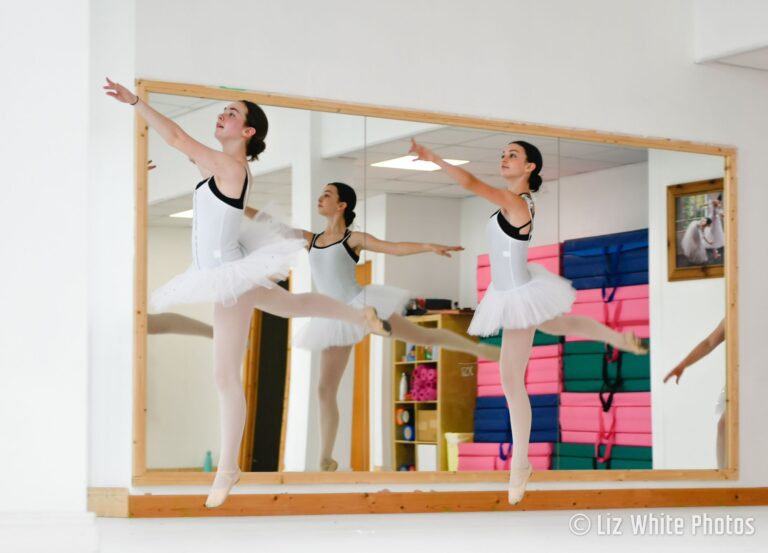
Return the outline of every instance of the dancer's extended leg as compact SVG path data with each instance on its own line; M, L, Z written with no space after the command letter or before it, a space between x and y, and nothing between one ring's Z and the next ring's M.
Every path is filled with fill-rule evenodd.
M287 318L296 317L319 317L336 319L367 327L372 333L390 336L389 323L377 318L375 308L369 307L360 310L322 294L314 293L291 293L278 286L271 288L256 288L248 292L241 297L241 301L249 302L254 307L278 316Z
M219 396L221 419L221 447L217 475L205 506L214 507L221 505L228 495L231 488L239 478L237 459L245 422L245 400L241 379L241 364L245 350L250 319L253 309L257 308L281 317L293 317L312 316L338 319L364 326L373 332L388 335L389 325L377 318L374 308L357 309L323 295L314 293L293 294L277 286L271 289L256 288L242 295L234 306L226 307L219 305L214 306L214 375Z
M513 442L513 446L508 493L509 504L516 504L522 499L531 471L528 455L532 418L530 402L525 386L525 373L532 346L535 327L526 329L512 330L504 329L502 338L500 365L502 386L508 403Z
M147 321L147 330L148 334L173 334L190 335L213 338L213 327L198 320L175 313L161 313L159 314L148 314Z
M352 350L352 346L340 346L338 347L329 347L321 352L321 368L318 392L320 411L321 446L320 467L322 471L335 471L338 465L332 457L332 453L339 425L339 411L337 401L337 393Z
M632 332L621 333L611 329L591 318L582 316L562 315L539 325L539 329L546 333L558 336L577 336L607 343L620 350L636 354L644 354L648 351L639 338Z
M416 324L401 315L393 315L388 319L392 328L392 336L401 340L421 345L439 346L454 351L459 351L490 360L497 361L500 356L500 348L476 342L450 330L424 327Z

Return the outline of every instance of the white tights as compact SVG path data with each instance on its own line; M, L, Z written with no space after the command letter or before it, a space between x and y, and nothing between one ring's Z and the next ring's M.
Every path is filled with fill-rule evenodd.
M338 389L349 359L352 346L329 347L321 352L321 372L318 393L320 412L321 444L321 462L332 458L332 453L339 425L339 410L337 402ZM500 349L476 342L452 331L441 329L424 327L414 323L401 315L393 315L388 319L392 328L392 338L420 345L440 346L453 351L458 351L490 359L498 359Z
M220 411L220 455L218 463L218 471L235 471L238 467L238 454L244 429L246 406L241 377L241 367L246 347L251 317L253 309L259 309L284 318L297 317L319 317L339 319L354 324L365 325L365 311L354 308L323 295L314 293L293 294L276 285L273 289L256 288L242 295L233 306L214 305L214 378L219 397Z
M511 469L522 469L528 465L528 453L532 419L530 402L525 386L525 373L530 355L535 329L531 328L512 330L507 329L503 330L500 365L502 386L508 403L513 442ZM624 351L627 346L624 335L588 317L563 315L541 324L538 328L544 332L558 336L577 336L596 341L605 342Z

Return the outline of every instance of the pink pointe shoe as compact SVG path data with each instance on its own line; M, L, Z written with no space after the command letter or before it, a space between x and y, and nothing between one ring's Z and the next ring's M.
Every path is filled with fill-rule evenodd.
M649 350L643 340L638 337L634 332L627 332L623 334L624 342L622 350L637 355L644 355L649 353Z
M530 464L526 467L522 468L512 468L510 471L508 493L508 501L510 505L516 505L523 499L528 481L532 473L532 468Z
M388 321L380 319L378 316L377 310L373 307L368 307L364 308L365 320L365 327L373 334L386 337L391 336L391 326Z
M204 506L210 509L219 507L225 502L232 488L239 480L241 476L241 471L237 469L233 471L217 471L213 485Z
M338 467L337 461L331 458L321 460L320 467L321 471L326 472L335 472Z

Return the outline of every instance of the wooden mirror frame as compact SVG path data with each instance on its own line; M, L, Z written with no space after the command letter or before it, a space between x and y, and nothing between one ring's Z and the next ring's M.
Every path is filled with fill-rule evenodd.
M738 261L736 216L737 210L736 149L732 147L658 138L652 138L446 114L440 113L311 99L237 89L156 81L136 80L136 94L146 102L150 93L198 97L225 101L248 100L263 105L439 124L618 145L722 156L724 160L725 228L727 254L725 262L726 290L726 450L726 469L670 469L593 471L573 470L535 472L531 482L586 482L620 481L737 480L739 471L738 403L738 340L737 281ZM136 221L134 312L134 386L132 484L137 486L192 485L211 485L213 473L147 469L146 463L147 244L147 185L148 127L137 114L135 123ZM385 484L507 482L507 472L389 472L331 473L307 472L243 473L241 484ZM307 514L298 504L294 514ZM272 514L289 514L284 510Z

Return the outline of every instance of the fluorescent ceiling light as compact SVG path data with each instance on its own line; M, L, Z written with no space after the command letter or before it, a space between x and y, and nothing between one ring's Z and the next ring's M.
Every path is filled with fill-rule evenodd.
M193 218L193 211L192 209L184 211L175 213L170 215L170 217L175 218L189 218L189 219Z
M417 156L405 156L371 164L371 166L378 167L399 169L423 171L431 171L440 170L439 166L431 162L423 161L415 161ZM445 161L452 165L462 165L470 162L467 160L457 160L447 159Z

